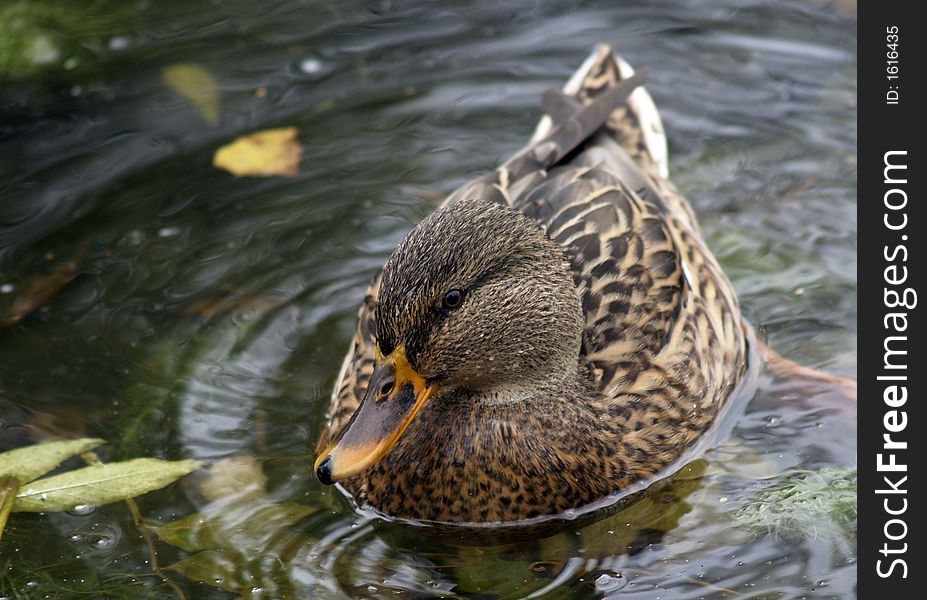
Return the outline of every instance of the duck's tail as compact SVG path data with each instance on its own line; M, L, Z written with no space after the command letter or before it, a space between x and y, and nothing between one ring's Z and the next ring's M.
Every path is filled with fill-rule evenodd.
M607 44L598 44L581 66L565 85L560 93L552 90L545 94L542 105L545 115L538 124L531 139L529 147L542 141L580 109L588 106L618 86L619 82L632 78L636 72L629 64L615 54L611 46ZM651 96L644 87L637 87L630 94L627 100L612 112L605 124L613 139L624 148L640 169L665 178L669 177L667 143L661 119Z

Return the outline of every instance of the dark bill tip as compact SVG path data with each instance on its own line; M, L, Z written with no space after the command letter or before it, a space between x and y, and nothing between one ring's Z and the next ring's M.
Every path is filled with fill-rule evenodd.
M330 453L318 467L316 473L320 482L326 485L331 485L333 482L332 478L333 458Z

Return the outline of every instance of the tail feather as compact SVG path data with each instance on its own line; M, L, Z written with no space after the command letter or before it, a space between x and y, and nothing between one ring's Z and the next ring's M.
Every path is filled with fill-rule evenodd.
M626 104L618 107L608 120L607 125L611 135L628 153L642 170L653 173L663 178L668 178L668 157L667 144L661 118L649 93L642 87L638 87L631 94ZM560 121L571 102L577 106L586 106L622 81L631 78L635 72L629 64L615 55L611 45L599 44L563 88L561 98L557 98L552 94L545 94L544 108L546 113L537 126L529 144L533 145L547 137Z

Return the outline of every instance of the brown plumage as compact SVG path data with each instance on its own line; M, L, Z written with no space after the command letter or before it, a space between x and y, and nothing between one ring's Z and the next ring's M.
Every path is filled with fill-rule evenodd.
M318 447L332 449L353 425L348 422L364 398L376 364L400 347L413 371L436 389L388 452L373 465L340 481L356 500L391 516L453 523L510 521L559 513L582 506L655 474L678 459L709 427L744 373L745 341L738 303L730 284L703 241L689 204L667 180L665 142L659 118L645 90L625 82L634 72L605 46L599 46L561 94L544 95L545 117L526 149L495 171L462 187L401 242L371 287L360 310L357 333L333 393L330 420ZM392 402L381 395L364 402Z

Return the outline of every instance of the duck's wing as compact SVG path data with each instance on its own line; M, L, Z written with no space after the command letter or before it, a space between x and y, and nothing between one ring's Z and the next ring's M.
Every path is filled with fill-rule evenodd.
M704 408L722 403L741 376L745 349L739 307L732 286L703 241L693 212L687 201L666 178L666 142L659 116L648 93L641 86L631 89L627 101L612 108L590 133L548 168L524 169L524 156L532 156L564 127L559 121L574 118L581 111L614 97L635 72L605 45L598 47L560 94L547 94L544 103L546 113L528 147L496 171L490 186L504 201L535 219L563 248L570 261L586 317L583 354L597 374L606 396L651 397L655 390L665 390L678 401Z

